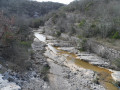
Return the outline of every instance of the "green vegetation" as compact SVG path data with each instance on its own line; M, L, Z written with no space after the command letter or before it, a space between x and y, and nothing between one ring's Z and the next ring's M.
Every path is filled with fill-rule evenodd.
M62 34L61 33L60 31L56 31L55 36L58 37Z
M81 27L84 25L86 21L84 20L82 20L79 24L78 26Z
M93 24L92 23L91 28L95 28L96 26L97 25Z
M21 45L25 47L31 47L32 41L21 41L20 44Z
M39 26L44 26L44 21L40 19L36 19L32 21L30 25L30 27L35 28L39 28Z
M47 72L48 74L48 72L50 68L49 66L44 66L41 72L41 73L45 75Z
M88 11L90 7L91 6L93 5L93 2L90 2L86 5L85 10Z
M85 45L87 41L86 39L82 39L82 42L80 42L81 46L80 44L80 49L78 50L82 51L85 51Z
M47 77L50 67L47 65L45 65L42 69L41 71L42 77L44 81L49 81L48 76Z
M120 33L119 32L115 32L113 36L111 37L114 39L120 39Z

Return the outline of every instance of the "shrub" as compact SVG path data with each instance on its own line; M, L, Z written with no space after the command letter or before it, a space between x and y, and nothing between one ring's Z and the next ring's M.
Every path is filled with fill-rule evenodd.
M93 24L92 23L91 28L95 28L96 26L97 25Z
M3 44L6 45L11 45L13 41L14 43L15 39L15 36L12 32L6 31L8 32L5 32L2 38Z
M119 32L115 32L113 36L111 37L114 39L120 39L120 35Z
M86 39L83 39L81 43L79 51L80 50L81 51L85 51L85 45L87 41Z
M30 25L30 27L35 28L39 28L39 26L44 26L44 21L40 19L35 19L35 21L34 19Z
M56 37L58 37L62 34L61 33L60 31L56 31L55 34Z
M90 7L91 6L93 5L93 2L90 2L86 5L85 10L88 11Z
M44 66L41 71L42 77L44 81L49 81L47 74L50 68L48 64Z
M86 21L85 20L81 20L78 26L81 27L85 24Z
M75 28L73 26L72 24L69 30L69 35L74 35L76 32Z
M21 41L20 44L21 45L25 47L31 47L31 45L32 41Z
M25 61L28 60L29 56L28 49L25 48L27 47L23 47L19 42L15 42L10 46L12 47L4 48L4 50L2 52L2 56L7 60L21 67L21 66L25 66Z
M89 33L88 33L87 37L94 37L99 35L100 33L99 28L94 24L92 24L89 29Z
M12 17L9 18L5 16L3 12L0 12L0 33L1 31L0 36L0 40L4 42L1 42L4 44L2 45L7 45L12 43L15 38L14 32L12 31L14 31L12 27L13 27L14 23L14 18Z
M29 27L26 25L21 24L19 27L19 32L17 33L22 34L26 34L28 31Z
M41 73L44 74L48 73L48 72L50 68L48 65L46 67L45 65L42 69Z
M76 36L80 39L83 38L81 35Z

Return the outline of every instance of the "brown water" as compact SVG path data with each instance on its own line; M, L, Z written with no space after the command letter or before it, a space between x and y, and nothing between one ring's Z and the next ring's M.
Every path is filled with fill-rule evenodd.
M63 55L66 54L70 56L67 56L67 60L73 60L76 65L80 67L84 67L83 68L92 70L98 73L99 78L99 82L108 90L118 90L118 88L114 85L113 84L114 82L115 84L115 82L112 77L111 74L113 73L107 69L92 65L93 64L89 64L89 63L82 60L75 58L78 56L72 53L70 53L66 51L61 50L56 47L55 47L59 52L59 54Z

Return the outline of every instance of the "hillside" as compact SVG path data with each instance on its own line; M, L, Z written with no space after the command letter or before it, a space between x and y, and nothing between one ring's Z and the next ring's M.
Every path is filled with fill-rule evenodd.
M73 2L67 6L62 7L59 11L57 11L50 16L53 16L49 19L48 23L45 24L49 25L50 23L52 27L54 25L56 30L61 33L67 33L71 35L77 35L79 37L85 37L89 38L94 37L106 38L119 39L120 37L120 6L119 8L120 1L118 0L78 0Z
M39 2L28 0L0 0L0 51L1 49L0 54L3 59L9 63L15 64L15 66L9 66L13 69L15 69L14 67L18 66L19 67L23 66L26 67L26 60L29 59L29 58L32 53L31 49L31 45L33 41L32 28L31 30L30 26L33 27L37 25L35 24L37 19L46 14L49 12L54 11L58 9L64 5L64 4L57 3L51 2ZM6 63L3 62L5 61L1 61L1 62L6 68ZM42 23L38 21L37 28ZM24 62L24 66L23 64ZM43 23L44 25L44 22ZM20 71L20 68L19 69Z
M108 60L109 66L110 64L109 68L113 68L117 70L120 70L120 27L120 5L119 7L120 1L118 0L76 0L68 5L60 8L59 10L48 14L41 18L45 21L45 27L44 25L45 31L45 33L56 37L56 38L65 40L70 41L74 41L74 43L69 43L72 44L76 43L76 47L81 51L86 51L92 53L94 53ZM71 37L74 37L74 39L71 39Z
M48 13L49 11L56 10L62 6L63 6L63 4L50 2L39 2L27 0L0 0L0 11L2 10L7 15L17 15L21 17L21 16L23 17L27 17L25 18L30 17L39 17Z

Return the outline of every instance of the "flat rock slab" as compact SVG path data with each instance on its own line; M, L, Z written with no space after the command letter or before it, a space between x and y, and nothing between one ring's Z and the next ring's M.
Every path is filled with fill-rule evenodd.
M35 33L35 35L34 33L35 37L39 39L40 41L45 42L46 42L46 38L43 34Z
M48 44L47 43L48 48L53 52L56 54L59 53L57 51L52 45Z
M59 47L73 47L74 45L66 42L66 43L61 42L59 43L54 43L54 46Z
M115 81L119 81L120 83L120 71L113 71L112 76Z
M75 49L74 47L59 47L58 49L64 50L65 51L69 51Z
M85 53L82 53L77 55L78 57L77 58L88 62L94 65L102 65L107 66L108 64L108 63L104 61L106 60L102 60L104 59L94 54Z

